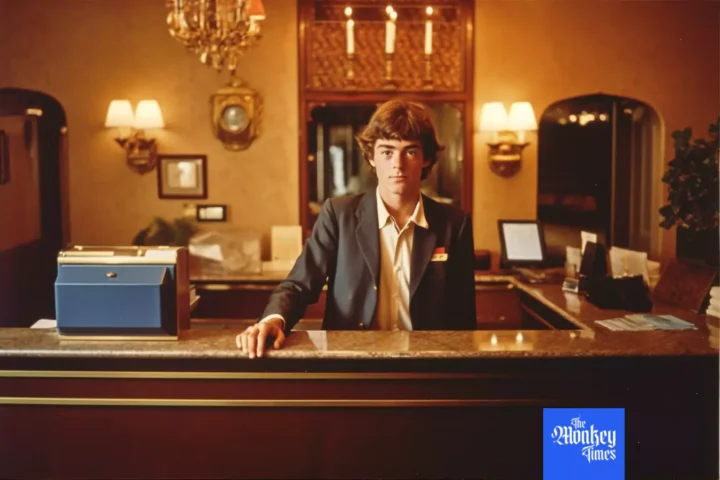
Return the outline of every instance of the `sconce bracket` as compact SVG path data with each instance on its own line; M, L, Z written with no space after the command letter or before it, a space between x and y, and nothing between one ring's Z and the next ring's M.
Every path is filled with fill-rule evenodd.
M503 177L512 177L521 169L522 159L522 150L530 144L526 143L497 142L499 143L489 143L488 146L490 148L489 157L489 163L491 171L496 174Z
M115 141L122 147L126 154L126 162L129 168L138 174L143 175L150 172L156 168L157 164L157 143L155 139L145 137L142 131L138 131L129 137L125 138L116 138Z

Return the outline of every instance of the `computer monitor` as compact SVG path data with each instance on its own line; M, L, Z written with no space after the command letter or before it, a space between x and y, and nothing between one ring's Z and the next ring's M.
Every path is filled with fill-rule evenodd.
M505 268L510 267L518 267L522 266L531 267L542 267L546 259L546 249L543 228L541 222L534 220L499 220L498 223L502 256L501 263Z

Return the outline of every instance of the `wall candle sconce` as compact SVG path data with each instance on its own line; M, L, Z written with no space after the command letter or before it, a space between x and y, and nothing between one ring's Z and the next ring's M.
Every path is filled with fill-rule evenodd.
M384 89L396 89L398 85L396 81L393 78L392 66L395 49L397 12L389 4L386 8L386 12L388 16L386 23L385 59L385 76L383 86Z
M489 132L493 134L492 142L488 143L490 149L489 156L490 169L499 176L508 177L515 175L520 169L523 149L528 146L525 136L527 131L537 131L537 124L532 106L529 102L516 102L511 105L510 114L508 115L503 104L499 102L492 102L483 104L480 121L480 132Z
M149 129L164 128L164 122L158 102L154 100L141 100L138 104L134 114L130 102L126 100L112 100L109 105L106 117L105 126L109 128L118 128L118 134L115 140L125 152L128 167L139 174L144 174L153 170L157 164L157 143L155 139L147 137L145 131Z
M425 23L424 53L425 67L425 74L423 80L423 89L432 89L433 85L432 78L432 67L431 63L432 57L432 20L433 8L429 6L426 9L427 19Z
M346 55L347 60L346 77L348 87L353 88L355 87L354 82L354 56L355 52L354 41L354 21L352 18L352 8L348 6L344 11L347 21Z

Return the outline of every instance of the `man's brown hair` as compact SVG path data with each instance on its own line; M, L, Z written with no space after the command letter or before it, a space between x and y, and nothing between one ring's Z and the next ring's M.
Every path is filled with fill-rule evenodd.
M366 127L356 138L367 162L373 159L375 144L377 140L419 141L422 147L424 159L429 161L429 165L423 168L421 179L425 179L437 161L438 152L443 150L444 146L440 145L437 138L436 131L427 107L419 103L403 100L392 100L383 104L375 111Z

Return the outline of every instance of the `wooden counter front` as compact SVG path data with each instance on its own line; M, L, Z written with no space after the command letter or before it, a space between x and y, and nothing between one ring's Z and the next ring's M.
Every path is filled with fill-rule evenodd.
M54 330L0 329L0 478L496 478L501 479L542 478L542 411L548 407L624 407L626 478L681 479L718 478L718 351L710 337L706 317L656 305L657 313L674 313L696 324L698 330L669 332L610 332L593 322L625 313L601 309L552 285L508 284L522 305L548 322L547 329L508 329L449 332L320 331L318 321L302 320L281 350L270 350L266 358L251 360L237 349L235 336L256 319L199 320L177 341L61 341Z

